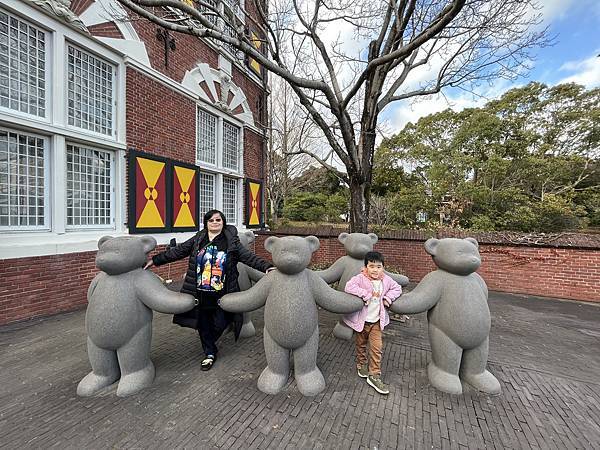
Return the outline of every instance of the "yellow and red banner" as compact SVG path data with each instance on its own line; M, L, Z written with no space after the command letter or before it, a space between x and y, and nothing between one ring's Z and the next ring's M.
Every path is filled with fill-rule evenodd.
M137 233L181 231L192 231L197 230L199 225L198 182L198 167L158 156L134 150L129 150L129 229L130 233Z
M250 179L246 179L246 206L245 204L246 218L245 223L248 228L259 228L264 226L263 217L263 210L262 206L263 202L262 182Z

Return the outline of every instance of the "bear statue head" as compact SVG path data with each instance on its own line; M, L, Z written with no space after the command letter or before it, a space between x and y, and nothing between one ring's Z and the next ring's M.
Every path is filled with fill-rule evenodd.
M378 240L377 234L371 233L367 234L361 233L341 233L338 237L339 242L343 244L348 256L362 260L368 251L373 251L373 246Z
M476 271L481 266L481 258L479 252L478 242L473 238L458 239L456 238L449 238L439 239L431 238L425 242L425 249L432 257L435 264L441 269L454 274L461 275L468 275Z
M240 242L244 248L249 249L250 244L255 241L255 236L253 231L249 230L245 230L245 231L239 233L238 237L239 235Z
M280 238L272 236L265 240L264 247L272 256L273 263L281 273L292 274L298 273L305 269L309 264L313 254L320 246L319 240L314 236L302 237L292 236L288 236Z
M156 247L157 243L153 237L147 236L138 237L134 236L126 236L118 237L104 236L98 242L98 251L96 259L96 267L110 275L117 275L141 268L146 264L148 254Z

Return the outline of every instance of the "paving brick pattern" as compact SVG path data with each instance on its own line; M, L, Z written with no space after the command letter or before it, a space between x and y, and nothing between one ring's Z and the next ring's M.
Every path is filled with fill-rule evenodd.
M76 384L89 370L85 349L84 312L80 311L39 321L0 327L0 447L5 448L302 448L347 449L458 448L600 448L600 308L592 305L492 294L490 303L494 320L489 367L502 383L502 395L493 398L470 390L460 397L443 394L429 386L425 369L430 357L424 314L415 316L405 325L394 321L386 334L383 373L392 393L382 397L355 375L352 345L331 337L335 316L322 311L319 363L327 382L327 390L314 398L300 396L292 378L281 394L269 397L256 389L256 380L265 363L261 334L235 344L230 333L221 340L221 355L211 372L200 371L200 346L196 333L170 324L170 316L155 314L152 356L157 368L157 378L152 388L127 399L116 398L114 386L95 398L78 398L75 394ZM260 311L253 314L259 329L262 315Z

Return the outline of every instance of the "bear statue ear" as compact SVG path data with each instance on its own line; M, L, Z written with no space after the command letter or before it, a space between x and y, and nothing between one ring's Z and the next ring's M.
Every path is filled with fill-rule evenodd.
M466 237L465 240L472 243L477 248L479 248L479 245L477 240L471 237Z
M308 241L311 252L314 252L319 249L320 246L320 242L318 238L314 236L309 236L304 239L307 241Z
M248 243L251 243L255 241L255 236L254 232L250 230L246 230L245 232L244 230L244 235L247 236L248 240Z
M274 247L275 243L279 240L279 238L274 236L271 236L266 239L264 243L264 247L268 252L272 254L273 252Z
M368 235L372 242L374 244L378 242L378 237L377 235L373 233L369 233Z
M98 242L98 246L99 250L100 248L102 245L102 244L111 239L113 239L113 237L111 236L104 236L100 238Z
M435 256L437 247L440 241L435 238L431 238L426 241L424 245L426 252L432 256Z
M143 244L144 253L148 253L155 249L157 243L156 239L150 236L143 236L140 238Z
M349 234L345 232L339 234L338 239L339 242L343 244L349 236Z

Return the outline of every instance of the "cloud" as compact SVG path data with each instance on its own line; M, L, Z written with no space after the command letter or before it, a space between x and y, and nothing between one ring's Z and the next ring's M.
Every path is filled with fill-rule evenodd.
M563 64L558 70L562 72L575 72L570 75L559 80L558 84L571 82L580 84L589 89L600 86L600 59L597 50L594 55L586 59L578 61L569 61Z
M556 19L560 19L565 18L572 9L572 6L575 0L543 0L539 2L541 8L541 12L544 22L548 23L553 21Z

